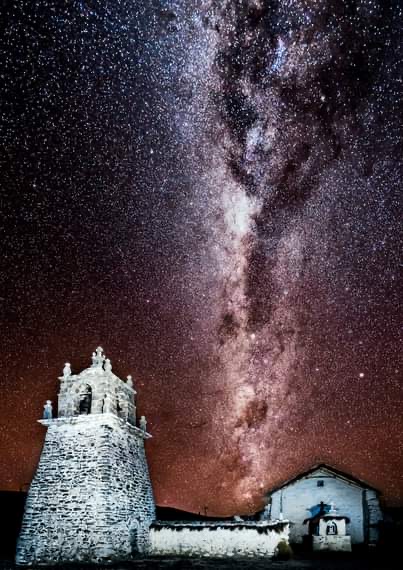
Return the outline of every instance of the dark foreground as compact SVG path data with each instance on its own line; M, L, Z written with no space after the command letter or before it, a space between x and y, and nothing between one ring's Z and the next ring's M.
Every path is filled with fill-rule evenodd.
M46 570L52 569L57 570L132 570L229 570L235 568L239 570L303 570L307 569L322 570L393 570L401 568L399 559L387 559L377 553L366 555L345 555L319 556L311 558L296 556L287 561L258 559L185 559L181 558L147 559L139 559L131 563L111 566L92 566L74 565L51 567L46 567ZM14 570L18 568L11 562L0 562L0 570ZM38 569L45 570L45 566Z

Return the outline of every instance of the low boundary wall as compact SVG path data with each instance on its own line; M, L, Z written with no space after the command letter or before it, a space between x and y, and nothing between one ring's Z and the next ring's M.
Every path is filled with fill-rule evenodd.
M289 544L289 521L269 522L265 521L253 522L203 522L199 523L193 522L162 522L154 522L150 529L149 555L168 556L223 557L273 557L277 552L278 544L282 541Z

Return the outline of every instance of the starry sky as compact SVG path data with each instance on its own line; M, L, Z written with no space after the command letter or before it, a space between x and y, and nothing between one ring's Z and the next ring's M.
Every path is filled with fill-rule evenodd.
M101 343L119 376L134 375L139 412L147 416L152 437L147 450L157 504L211 514L248 513L262 507L266 491L315 463L325 462L379 487L390 506L403 503L403 412L400 285L401 273L400 193L403 149L403 89L402 2L392 0L89 0L4 0L0 5L0 307L1 323L0 346L0 489L26 489L34 473L44 437L43 427L37 424L45 399L57 400L58 378L67 360L75 373L90 365L91 352Z

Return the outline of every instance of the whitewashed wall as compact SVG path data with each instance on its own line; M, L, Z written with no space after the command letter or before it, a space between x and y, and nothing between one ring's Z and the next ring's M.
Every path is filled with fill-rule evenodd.
M302 543L302 536L308 533L308 524L304 525L303 521L311 516L309 508L318 504L322 501L327 504L333 503L340 514L348 516L352 522L347 525L347 533L351 535L352 543L364 543L364 512L363 503L365 496L365 490L357 485L331 475L327 470L318 470L294 482L293 482L272 494L272 500L271 515L273 519L279 518L281 495L282 493L282 509L284 517L292 523L290 531L290 542ZM318 487L316 483L319 479L324 481L324 487Z
M351 552L351 536L313 536L313 550L316 551Z
M285 541L288 545L289 533L288 520L278 524L274 523L247 523L243 525L215 524L166 524L162 523L153 525L150 530L150 555L173 555L211 557L264 556L271 557L276 554L276 550L280 541Z

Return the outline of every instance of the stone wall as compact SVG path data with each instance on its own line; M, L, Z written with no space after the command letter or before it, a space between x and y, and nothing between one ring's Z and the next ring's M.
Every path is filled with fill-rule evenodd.
M104 368L104 357L100 355L98 364L94 365L78 374L67 374L59 378L61 383L58 398L58 417L70 417L80 415L80 400L86 391L90 390L90 404L88 413L96 414L110 412L136 426L136 410L134 398L136 393L130 381L125 382L115 375L112 371L110 360L108 369Z
M289 527L287 520L276 523L261 522L255 523L157 523L153 524L150 530L150 555L171 556L217 557L271 557L275 555L279 542L284 540L288 545Z
M379 524L383 519L382 511L381 511L379 499L377 492L371 489L367 489L365 493L365 502L366 510L368 521L368 534L367 538L369 544L375 544L379 539Z
M155 516L155 508L144 450L144 432L112 414L92 414L83 416L42 421L48 428L38 469L30 487L20 537L18 542L16 560L18 564L52 564L66 562L98 562L129 559L134 551L148 548L148 529Z

